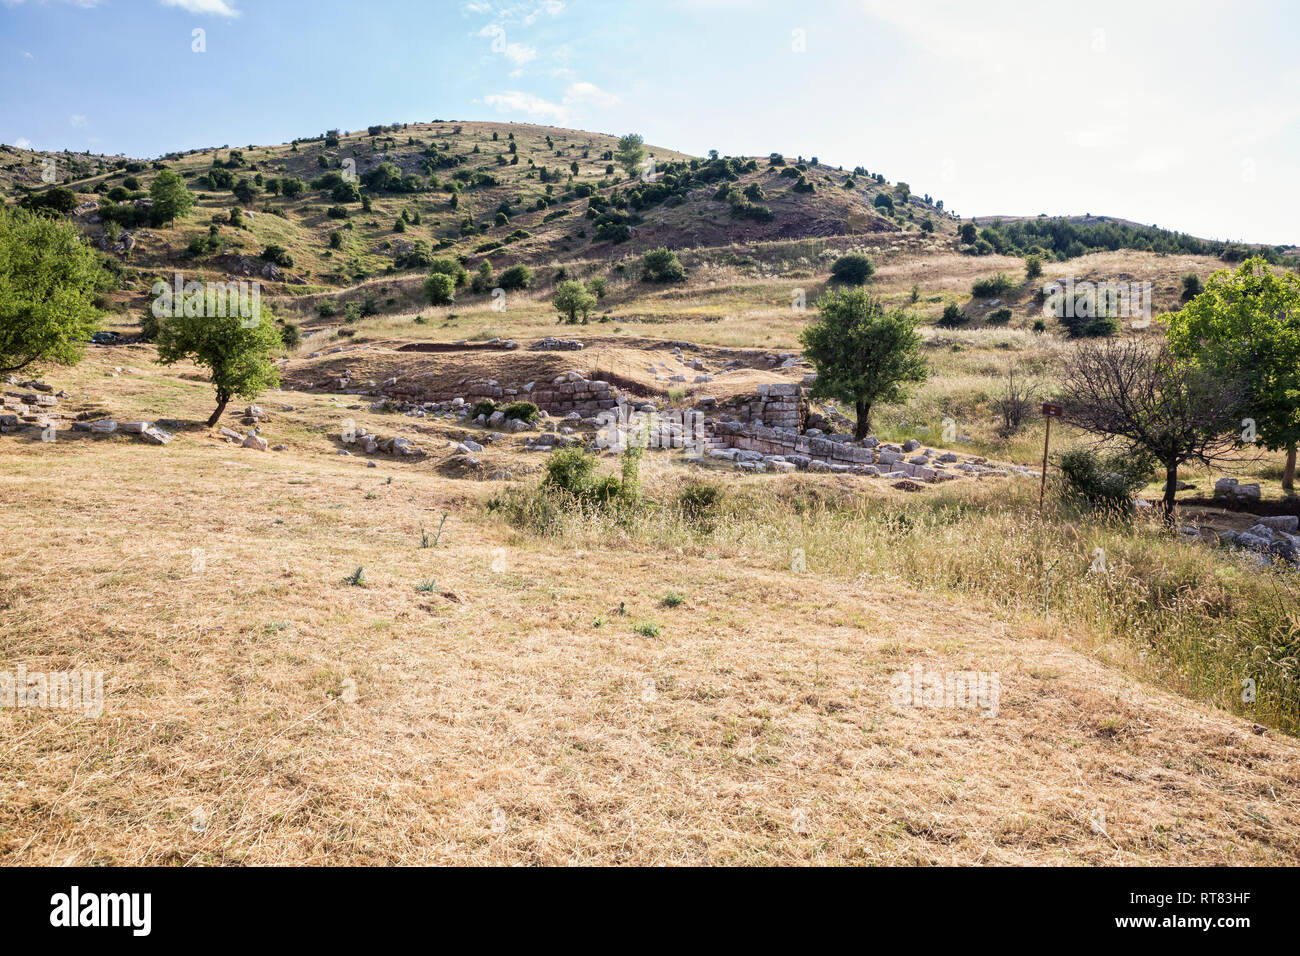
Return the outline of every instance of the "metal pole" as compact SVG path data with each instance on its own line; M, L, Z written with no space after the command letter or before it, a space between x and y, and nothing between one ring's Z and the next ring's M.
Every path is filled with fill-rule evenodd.
M1052 417L1046 417L1046 426L1040 488L1039 513L1041 516L1043 506L1047 466L1048 462L1048 449L1050 437L1050 432Z

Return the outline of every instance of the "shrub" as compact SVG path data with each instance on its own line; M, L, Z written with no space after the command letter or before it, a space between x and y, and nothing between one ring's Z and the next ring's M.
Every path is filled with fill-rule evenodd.
M1149 457L1127 450L1104 455L1090 448L1078 447L1062 453L1059 462L1058 494L1063 501L1090 510L1113 516L1122 516L1132 514L1135 494L1152 478L1153 466Z
M454 258L444 257L431 259L429 265L431 274L442 274L451 279L455 289L467 282L468 274L464 267Z
M589 488L596 461L595 457L581 449L574 448L560 450L552 453L546 464L546 474L542 482L543 487L561 490L578 497L583 497Z
M884 193L881 193L876 195L873 201L874 206L888 214L894 213L894 204L890 196Z
M675 252L663 247L645 253L642 260L643 280L654 282L681 282L686 280L686 272Z
M501 288L511 290L522 290L530 287L533 280L533 272L527 265L517 264L502 271L499 282Z
M1009 321L1012 317L1012 312L1010 308L1002 307L989 314L988 321L992 323L1003 324Z
M1042 256L1038 254L1031 254L1025 258L1026 276L1026 280L1033 280L1042 276L1043 270L1043 263Z
M261 255L262 259L273 263L281 267L290 268L294 265L294 261L288 250L279 245L272 244L265 247Z
M598 276L588 280L587 285L588 290L599 299L603 299L607 293L607 278Z
M470 415L471 420L477 419L481 415L485 417L491 416L497 409L497 405L495 401L488 399L484 399L475 403L471 410Z
M939 326L946 328L953 328L964 324L969 321L969 316L954 303L950 303L945 309L938 323Z
M1203 285L1199 277L1194 273L1190 273L1182 277L1182 286L1181 301L1187 302L1199 295L1203 290Z
M850 253L837 259L831 269L831 276L834 281L855 285L862 285L875 273L875 266L868 256L857 253Z
M711 517L713 512L723 497L723 488L716 483L704 481L691 481L684 486L677 496L677 504L683 515L688 521L699 524Z
M526 401L516 401L505 406L503 411L506 418L532 423L538 419L539 409L534 403Z
M991 298L1003 295L1015 288L1015 283L1004 273L998 273L996 276L976 281L972 287L972 292L975 297L984 298Z
M280 329L280 337L286 349L292 349L297 347L301 341L301 334L299 328L296 324L285 322Z

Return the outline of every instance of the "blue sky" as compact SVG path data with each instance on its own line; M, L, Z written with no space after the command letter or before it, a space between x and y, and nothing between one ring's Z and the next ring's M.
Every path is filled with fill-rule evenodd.
M1085 213L1121 216L1211 237L1300 244L1300 4L1279 0L1059 3L1016 0L786 0L0 0L0 143L150 156L199 146L281 142L329 128L432 119L512 119L614 133L638 131L651 143L692 153L817 155L822 162L865 167L939 198L960 215ZM195 30L202 30L205 52L195 52Z

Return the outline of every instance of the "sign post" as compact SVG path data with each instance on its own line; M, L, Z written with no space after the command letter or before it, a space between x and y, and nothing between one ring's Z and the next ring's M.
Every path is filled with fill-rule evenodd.
M1040 486L1039 515L1041 515L1044 499L1046 476L1048 464L1048 453L1050 437L1051 422L1053 418L1060 418L1063 414L1063 406L1047 403L1042 403L1042 413L1046 420L1046 426Z

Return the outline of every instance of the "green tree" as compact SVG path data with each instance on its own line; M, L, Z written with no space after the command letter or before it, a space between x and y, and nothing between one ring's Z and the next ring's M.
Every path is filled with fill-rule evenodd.
M456 284L451 277L444 272L430 272L428 276L424 281L424 296L433 305L450 305L456 301Z
M200 315L166 316L160 320L156 339L159 363L167 366L186 359L209 369L217 400L217 407L206 423L209 427L216 426L232 396L252 401L263 391L279 384L279 374L271 359L283 346L280 333L263 313L255 317L240 315L238 309L230 309L225 316L209 314L220 310L199 308Z
M448 257L439 257L433 259L430 264L430 272L443 274L449 277L452 281L454 288L463 285L468 277L467 271L456 259Z
M618 164L622 166L630 178L636 176L646 155L644 147L644 140L641 135L630 133L620 137L614 157Z
M1244 388L1244 415L1253 420L1259 441L1270 451L1286 450L1282 487L1290 492L1295 486L1297 445L1300 441L1300 278L1292 273L1275 273L1261 257L1246 260L1234 273L1225 269L1212 274L1201 293L1168 319L1168 337L1175 354L1189 359L1203 371L1224 374ZM1249 431L1249 422L1243 424L1243 431Z
M164 169L157 175L150 188L152 202L150 213L153 220L156 224L171 223L189 213L193 206L194 198L185 185L180 175L169 169Z
M675 252L663 247L644 253L642 261L643 270L642 275L644 281L651 282L681 282L686 280L686 272Z
M73 365L81 358L85 343L97 328L100 311L93 305L96 292L110 289L112 279L103 268L101 258L80 238L73 224L37 213L0 207L0 372L13 372L37 361Z
M926 362L918 353L921 337L916 330L914 318L902 310L885 311L879 301L860 288L832 291L815 304L821 315L801 332L804 354L815 366L818 374L810 394L816 398L829 398L853 404L856 412L855 438L861 440L869 434L871 408L878 403L902 401L906 384L923 382L928 374Z
M567 280L560 283L552 303L563 318L567 317L568 323L573 324L577 322L580 314L585 325L590 312L597 306L597 299L577 280Z

